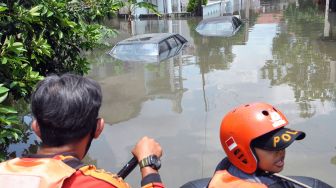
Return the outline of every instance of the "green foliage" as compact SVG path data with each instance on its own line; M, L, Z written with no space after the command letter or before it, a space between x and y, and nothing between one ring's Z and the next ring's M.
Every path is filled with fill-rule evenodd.
M134 13L135 8L143 8L147 9L158 16L161 16L157 9L157 6L151 3L145 1L139 2L136 1L138 0L126 0L128 1L120 0L116 0L115 4L117 8L118 9L119 9L125 6L128 8L128 19L130 22L133 11Z
M0 43L1 46L0 51L1 70L0 71L0 82L6 83L12 91L15 96L19 96L23 97L27 95L33 88L36 82L42 78L37 72L33 71L27 59L23 54L28 51L23 47L23 42L15 42L14 36L10 36L6 37L3 43ZM42 52L44 51L43 47L39 47L35 43L34 48Z
M335 165L336 165L336 156L335 156L331 158L331 163Z
M73 0L69 2L70 11L82 17L88 22L97 21L101 21L106 17L113 17L120 7L120 2L119 2L115 0Z
M3 86L3 84L0 84L0 148L2 152L9 142L9 140L14 141L18 141L22 134L19 129L15 128L15 125L18 125L19 123L16 110L10 107L3 105L4 102L8 95L8 93L9 89ZM6 157L0 154L0 161L3 161Z
M208 1L209 0L189 0L187 7L187 12L195 12L197 8L197 6L201 6L197 3L201 3L201 5L206 5Z
M298 21L313 22L320 22L322 23L324 18L324 14L321 13L318 9L318 7L306 6L300 6L298 9L294 4L290 4L286 10L285 9L284 14L288 20L288 21L293 22Z
M115 34L115 31L98 24L88 24L88 22L94 21L114 11L113 5L107 6L114 1L80 1L54 0L38 0L26 2L16 0L9 3L2 3L0 6L0 25L2 29L0 36L0 46L1 60L0 81L10 88L16 97L28 96L36 82L49 73L57 73L72 72L80 74L85 74L88 70L88 61L81 56L82 51L90 50L101 44L106 33L110 36Z
M89 62L82 55L83 52L105 44L105 37L110 37L116 34L115 30L107 28L96 22L102 20L107 16L113 16L114 12L118 9L119 5L115 0L34 0L27 1L15 0L8 1L0 0L0 94L0 147L3 152L7 145L21 137L21 133L19 129L12 127L22 125L18 120L18 112L13 108L8 106L16 104L16 100L23 98L28 99L36 84L40 80L46 75L53 73L58 74L69 72L80 74L86 73L89 69ZM7 106L3 105L3 101L7 103ZM7 96L11 96L10 101Z

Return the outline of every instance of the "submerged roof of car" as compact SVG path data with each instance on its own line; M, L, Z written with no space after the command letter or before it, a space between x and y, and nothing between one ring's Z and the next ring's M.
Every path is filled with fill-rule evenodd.
M195 29L200 35L207 36L213 36L230 37L234 35L239 29L242 24L242 22L240 19L233 15L229 15L225 16L222 16L210 18L205 19L200 22Z
M231 22L233 17L235 16L220 16L218 17L208 18L201 21L203 23L210 23L208 22L215 23L221 23L227 21L227 22Z
M158 43L165 39L178 34L172 33L151 33L149 34L143 34L134 36L121 41L117 44L124 44L141 43Z
M233 19L239 23L234 23L235 25L238 24L242 24L241 20L235 16L220 16L218 17L208 18L201 21L200 24L214 24L228 22L233 22Z

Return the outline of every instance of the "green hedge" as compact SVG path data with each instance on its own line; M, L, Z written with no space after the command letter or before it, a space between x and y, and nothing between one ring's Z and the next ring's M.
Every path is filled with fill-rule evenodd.
M209 0L189 0L187 7L187 12L195 12L198 5L199 1L201 1L202 5L206 5L208 1Z
M96 23L108 16L112 16L120 5L113 0L74 0L70 1L66 0L16 0L6 1L0 0L0 87L0 103L6 102L7 106L0 106L0 147L3 151L3 146L20 137L20 132L11 126L18 123L18 113L13 109L8 106L13 106L13 101L23 98L28 99L36 84L40 80L46 75L52 73L61 74L59 73L70 72L81 74L85 74L89 69L89 62L82 56L82 52L92 49L103 44L104 37L115 35L116 31ZM12 101L9 101L7 96L11 96Z
M76 3L63 0L37 0L35 1L9 1L12 3L4 3L0 4L0 26L2 29L0 33L1 60L0 83L4 83L16 97L22 97L27 96L36 82L49 73L57 73L72 72L82 74L88 72L88 61L80 55L83 51L92 49L98 45L102 37L102 30L106 30L111 36L114 32L98 24L86 24L104 16L98 7L105 7L92 4L86 5L81 1ZM108 13L113 12L111 7ZM88 8L89 5L95 8Z
M9 89L3 86L3 84L0 84L0 126L1 124L0 131L0 147L1 151L0 154L0 161L1 161L6 158L6 154L5 150L9 143L12 142L19 140L22 134L22 132L16 127L15 126L19 124L18 116L17 115L17 111L11 107L8 106L3 104L7 97L8 97L8 93Z

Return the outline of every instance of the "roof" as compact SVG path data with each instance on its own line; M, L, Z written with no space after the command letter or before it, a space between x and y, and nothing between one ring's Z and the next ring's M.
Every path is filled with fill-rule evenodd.
M238 18L234 16L219 16L221 17L208 18L203 20L197 25L196 30L200 35L207 36L215 36L230 37L234 35L239 29L242 23L242 21Z
M137 35L121 41L117 44L124 44L141 43L158 43L163 40L172 36L177 35L173 33L151 33L149 34L145 34Z
M152 62L156 62L165 59L169 58L178 54L181 50L184 45L187 41L186 39L179 34L173 33L151 33L149 34L143 34L134 36L121 41L115 45L109 53L112 56L117 59L124 61L133 61Z
M234 16L222 16L218 17L208 18L201 21L200 23L204 24L209 23L219 23L228 22L232 22L232 17Z

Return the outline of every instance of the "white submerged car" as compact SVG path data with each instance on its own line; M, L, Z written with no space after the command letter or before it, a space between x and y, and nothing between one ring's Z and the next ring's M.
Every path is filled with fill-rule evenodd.
M221 16L219 17L210 18L202 20L198 25L197 24L196 30L200 35L205 36L228 37L230 37L235 35L237 31L239 31L240 28L242 24L241 20L235 16Z
M159 62L179 54L182 48L187 42L185 38L178 34L172 33L151 33L147 34L137 35L121 41L116 44L109 53L113 57L122 61L139 62Z

